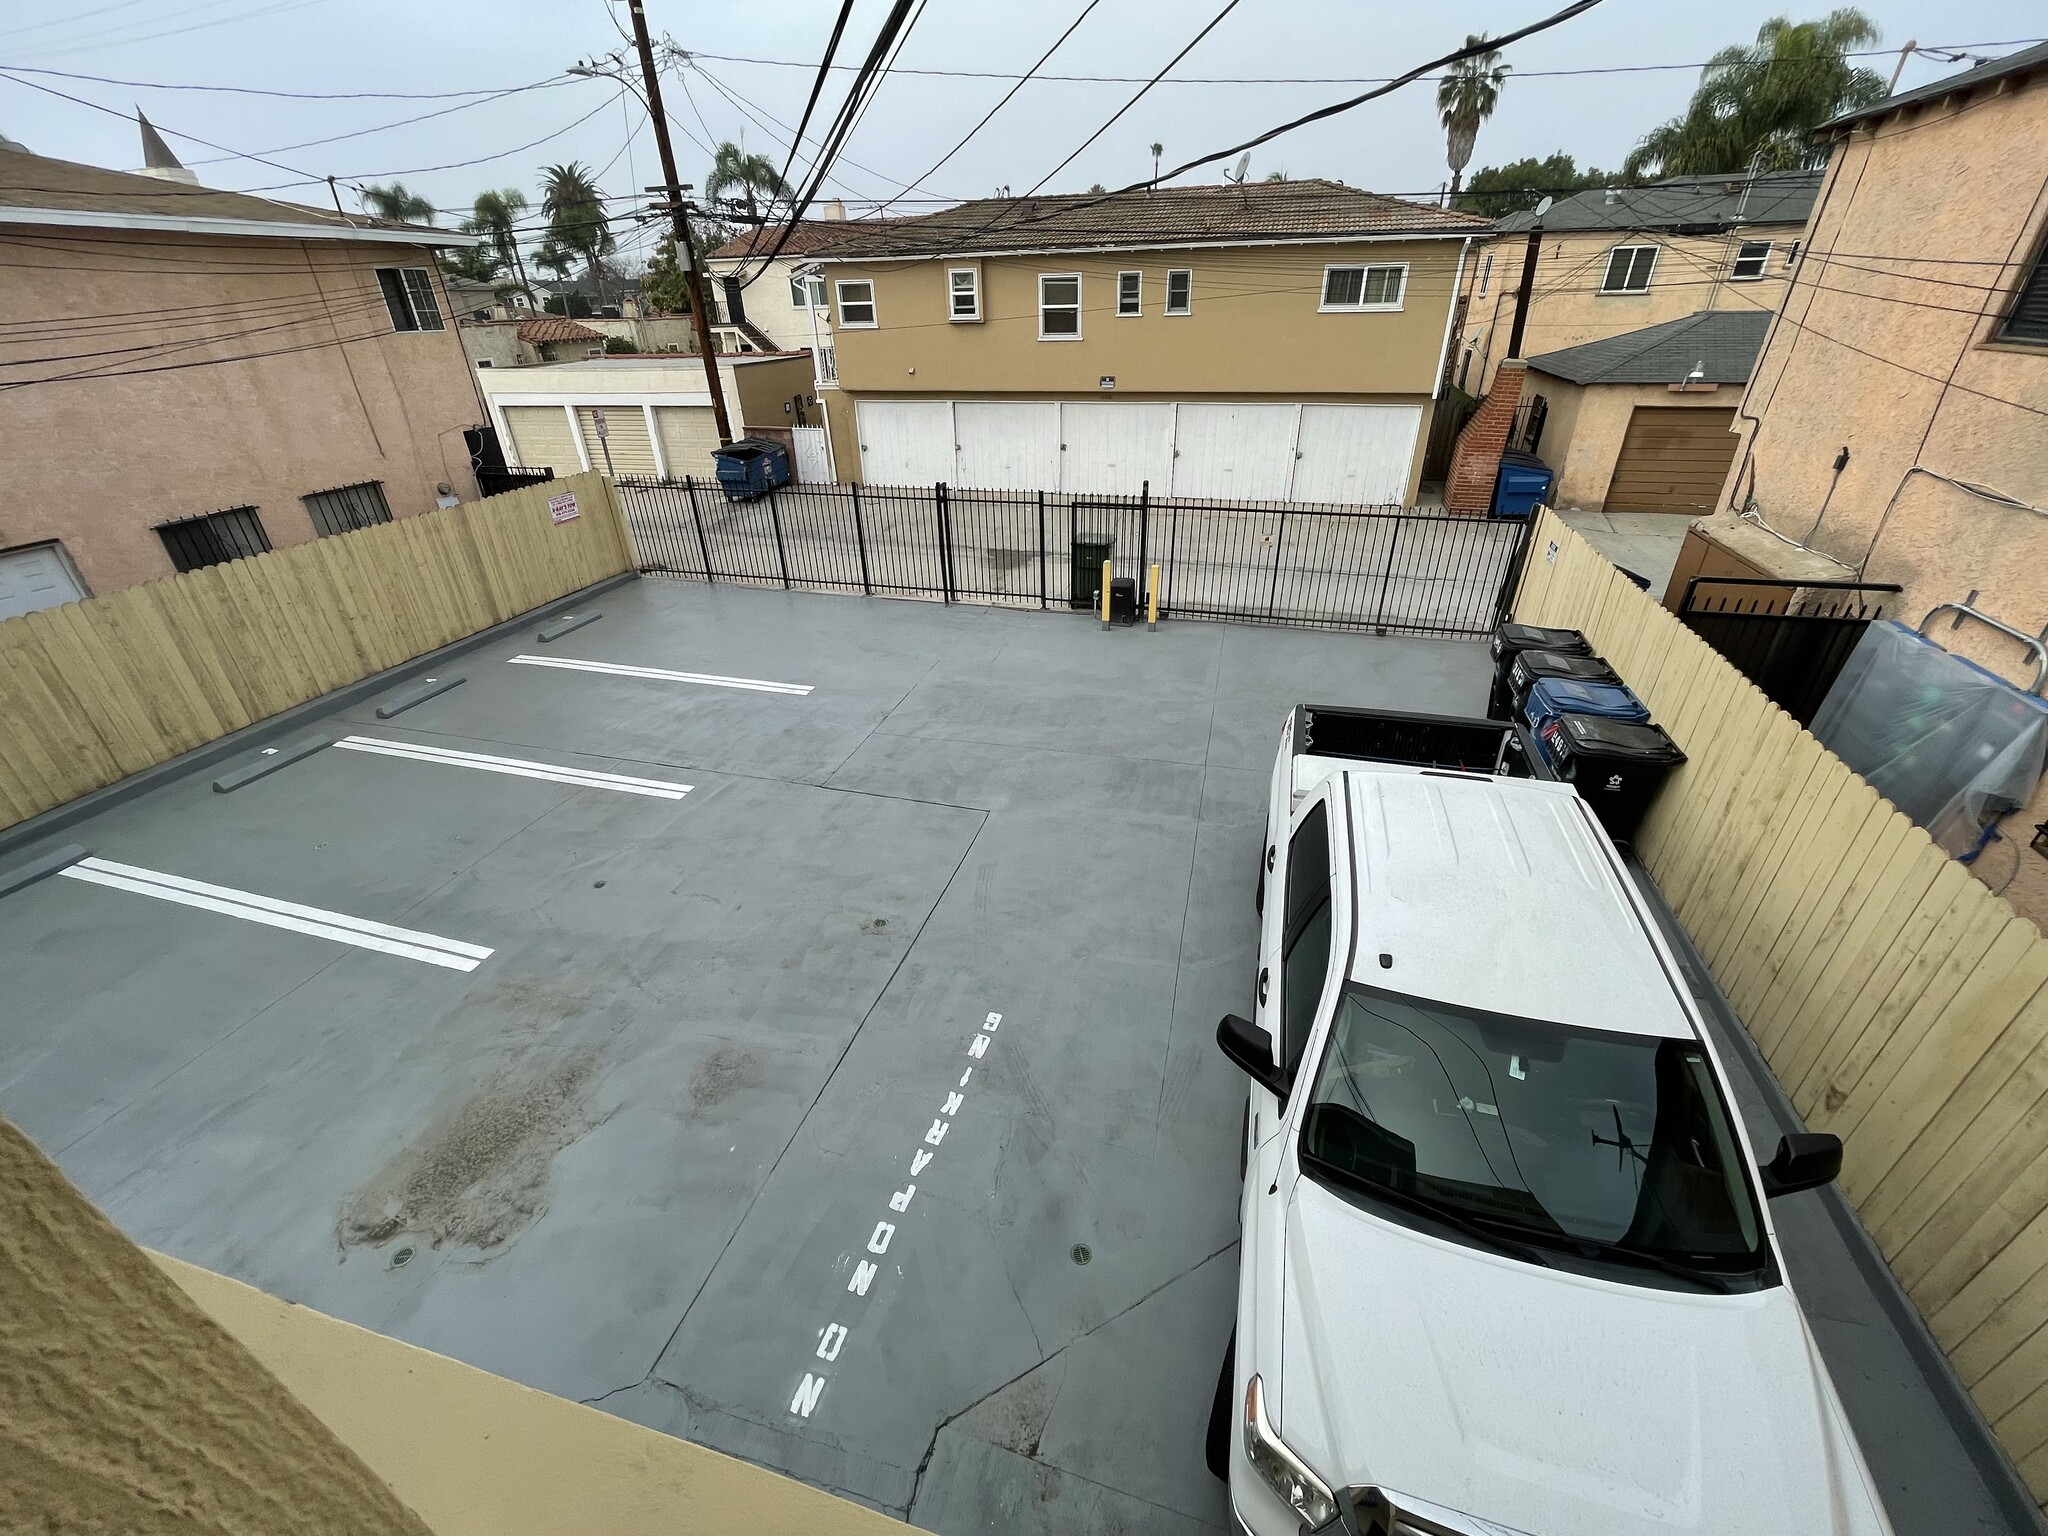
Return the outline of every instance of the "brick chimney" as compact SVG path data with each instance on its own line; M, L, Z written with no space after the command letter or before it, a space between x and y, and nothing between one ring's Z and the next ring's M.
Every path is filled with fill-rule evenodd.
M1525 362L1511 358L1498 364L1491 390L1457 437L1445 483L1445 506L1449 512L1483 516L1490 510L1500 462L1523 391Z

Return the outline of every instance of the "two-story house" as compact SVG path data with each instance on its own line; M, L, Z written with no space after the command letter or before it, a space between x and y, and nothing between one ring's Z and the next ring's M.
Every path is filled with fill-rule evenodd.
M983 199L863 234L818 255L832 313L837 381L820 380L839 477L875 483L1136 494L1375 504L1413 501L1465 260L1487 221L1320 180L1160 188L1147 193Z
M823 206L824 217L798 221L783 239L783 225L748 229L704 255L716 318L725 325L747 333L723 350L741 350L741 340L760 351L816 351L820 376L829 378L832 364L832 330L824 283L815 259L827 250L888 226L892 220L847 220L843 203L835 200Z

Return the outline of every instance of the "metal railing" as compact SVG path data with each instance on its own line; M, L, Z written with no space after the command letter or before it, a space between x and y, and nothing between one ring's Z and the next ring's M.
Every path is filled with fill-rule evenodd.
M555 479L553 468L505 465L497 467L477 467L475 471L481 494L487 497L497 495Z
M1382 507L1206 500L1045 492L966 490L953 487L790 486L747 501L729 501L714 481L625 478L616 483L642 571L701 580L1036 608L1091 608L1098 600L1105 561L1114 579L1132 579L1142 602L1157 566L1161 615L1453 636L1483 636L1498 620L1527 543L1527 523Z

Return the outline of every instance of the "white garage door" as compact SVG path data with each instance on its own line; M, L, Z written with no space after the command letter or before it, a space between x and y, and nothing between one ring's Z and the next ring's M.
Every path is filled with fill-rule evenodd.
M657 468L644 410L638 405L578 406L576 413L584 447L593 467L603 469L609 464L611 472L621 476L655 476ZM603 414L607 435L601 442L597 429L598 412Z
M1283 499L1289 496L1298 406L1285 404L1228 404L1184 403L1179 406L1172 494L1183 497Z
M1361 504L1400 503L1403 499L1422 414L1420 406L1303 405L1291 497L1294 501Z
M0 553L0 620L83 599L85 594L66 557L53 545L46 545Z
M505 406L503 412L512 441L512 462L531 468L551 468L560 476L582 473L584 468L566 410L561 406Z
M676 479L691 476L701 479L716 476L715 450L719 446L714 415L709 406L656 406L655 416L668 474Z
M1154 491L1163 494L1172 483L1175 407L1170 403L1067 402L1061 406L1061 435L1065 444L1063 477L1058 487L1068 493L1137 495L1148 481Z
M956 478L951 402L944 401L859 401L856 414L864 481L878 486L927 486Z
M1009 490L1055 489L1060 483L1060 405L1052 402L959 402L954 405L953 432L958 451L953 483L965 488Z

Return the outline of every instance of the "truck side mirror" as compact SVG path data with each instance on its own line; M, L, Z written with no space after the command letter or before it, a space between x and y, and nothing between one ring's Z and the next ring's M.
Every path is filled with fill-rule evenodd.
M1791 1133L1782 1137L1775 1155L1760 1171L1763 1190L1767 1199L1819 1187L1832 1182L1839 1174L1843 1159L1843 1143L1834 1133Z
M1217 1041L1224 1054L1251 1078L1284 1100L1292 1087L1288 1075L1272 1058L1273 1042L1268 1031L1237 1015L1224 1015L1217 1028Z

